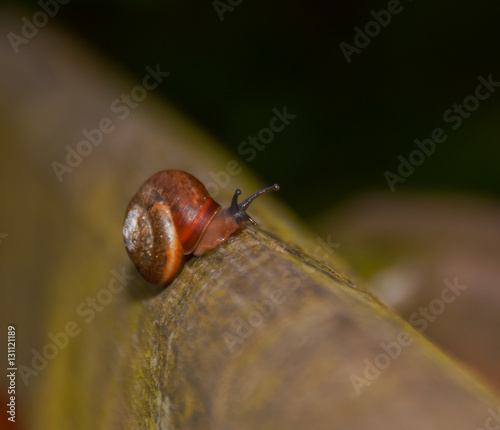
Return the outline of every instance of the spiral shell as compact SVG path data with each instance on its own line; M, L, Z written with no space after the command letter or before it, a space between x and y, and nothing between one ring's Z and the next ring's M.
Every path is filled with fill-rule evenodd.
M158 173L145 182L131 201L127 210L123 228L124 243L129 256L141 275L149 282L156 284L169 282L178 274L184 264L184 254L190 254L196 246L208 225L220 207L210 196L201 182L186 172L171 170L166 170Z

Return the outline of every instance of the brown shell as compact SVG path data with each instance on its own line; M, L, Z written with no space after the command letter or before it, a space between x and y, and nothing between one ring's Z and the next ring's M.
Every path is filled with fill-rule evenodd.
M125 245L130 258L140 273L150 283L165 283L174 278L183 266L183 254L188 254L193 251L210 222L221 207L211 198L203 184L191 175L185 172L176 170L165 170L154 175L146 181L132 199L128 207L123 228L123 233Z
M157 202L150 207L145 207L135 203L129 206L123 228L124 243L129 256L139 272L148 282L155 284L166 283L175 277L182 267L184 258L182 249L172 217L170 210L166 204Z
M200 181L193 176L183 171L177 170L164 170L150 177L137 193L151 200L157 200L159 194L164 202L168 205L172 213L173 220L176 227L185 254L189 254L193 251L205 230L215 215L222 207L212 199L205 187Z

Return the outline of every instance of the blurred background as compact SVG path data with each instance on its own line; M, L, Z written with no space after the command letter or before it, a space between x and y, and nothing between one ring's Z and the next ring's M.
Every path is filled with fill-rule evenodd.
M168 82L157 91L210 133L267 183L279 181L285 185L280 194L303 219L311 221L334 203L371 190L391 192L383 175L387 171L397 173L399 155L406 157L416 148L413 140L428 138L436 127L442 127L449 137L405 182L396 184L397 191L423 190L434 191L440 190L496 197L500 191L499 147L500 127L498 116L500 105L500 90L484 101L456 131L442 119L445 111L474 93L479 75L500 81L499 4L493 1L459 3L447 0L437 2L401 0L398 14L391 14L391 21L369 40L369 44L348 56L350 64L339 46L343 42L355 47L356 26L364 31L367 23L375 20L370 11L388 10L388 1L233 1L236 7L225 1L71 1L62 6L49 25L61 26L87 43L98 53L139 80L143 78L145 65L160 63L170 74ZM268 125L274 108L283 109L298 116L248 163L249 156L238 153L238 145ZM16 5L39 10L36 1L15 1Z
M407 319L442 293L446 279L468 285L467 294L437 317L422 333L467 365L485 383L500 392L500 226L500 120L500 50L500 2L463 2L418 0L384 1L252 1L248 0L166 1L72 0L58 6L58 10L39 33L56 30L80 41L95 56L80 64L80 75L95 73L92 61L100 61L140 85L147 65L157 65L171 75L154 91L155 97L164 98L227 149L227 160L236 159L246 172L252 171L265 184L280 183L279 196L319 238L340 244L334 250L348 262L350 276ZM59 186L49 166L54 159L62 160L65 146L55 149L47 141L44 169L34 205L41 208L45 183L69 200L74 199L76 174ZM32 18L41 8L39 1L0 2L10 14L9 31L22 29L22 17ZM249 153L249 136L257 136L285 106L289 115L297 115L268 141ZM28 274L24 260L11 267L4 257L3 284L14 287L14 274L37 277L40 273ZM430 139L439 127L447 138L436 143L433 153L418 159L416 140ZM52 232L26 231L47 249L47 260L60 246L47 240ZM16 229L9 223L0 226L2 253L8 254L7 240L14 243ZM8 65L19 60L4 33L1 48ZM57 206L50 207L54 228L67 229L72 218L58 219ZM10 149L2 162L17 166L23 158ZM18 105L0 106L6 124ZM104 162L120 164L117 147ZM79 138L83 124L73 128L71 142ZM387 179L388 172L400 178L390 185ZM479 84L482 88L483 101L474 96ZM4 185L13 178L3 171ZM417 166L399 166L412 159ZM20 303L9 312L23 312ZM117 91L110 89L109 101L116 97ZM27 358L31 345L23 345ZM385 25L373 24L377 16ZM89 162L80 171L94 168ZM133 171L133 164L119 166ZM75 106L88 100L74 99Z

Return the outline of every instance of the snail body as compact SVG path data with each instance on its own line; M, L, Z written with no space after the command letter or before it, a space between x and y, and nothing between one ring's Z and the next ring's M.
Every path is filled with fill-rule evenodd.
M278 184L265 188L255 193L240 204L236 201L241 193L239 189L235 191L231 204L228 208L223 208L211 197L203 184L191 174L178 170L165 170L155 174L144 183L129 203L123 227L123 238L128 255L143 278L154 284L163 284L172 281L182 269L187 254L199 256L227 240L233 234L244 228L248 222L256 223L246 212L247 207L255 198L264 193L279 189Z

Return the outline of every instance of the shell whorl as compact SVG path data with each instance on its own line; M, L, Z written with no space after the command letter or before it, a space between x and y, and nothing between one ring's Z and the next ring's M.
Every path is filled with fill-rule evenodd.
M123 235L126 249L132 261L142 276L151 283L165 283L174 278L182 267L183 259L183 251L171 211L167 204L157 201L150 205L145 206L132 201L129 207L123 228Z

